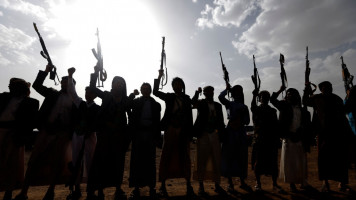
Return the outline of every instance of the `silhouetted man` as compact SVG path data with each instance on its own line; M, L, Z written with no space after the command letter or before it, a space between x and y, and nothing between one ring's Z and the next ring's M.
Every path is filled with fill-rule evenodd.
M199 87L192 99L193 108L196 108L198 111L197 118L194 124L194 128L197 139L197 151L195 168L193 178L199 181L199 195L202 196L206 195L203 182L205 180L213 180L215 183L215 192L220 193L224 192L220 185L221 171L221 150L220 137L222 137L224 133L223 131L225 127L222 109L222 107L220 103L214 101L214 88L211 86L207 86L203 89L203 93L206 98L198 101L199 95L202 91L202 89Z
M4 200L12 200L12 190L19 188L23 184L24 178L24 145L27 139L35 127L36 118L39 106L39 101L29 97L30 91L30 83L29 83L22 79L16 78L11 78L9 85L9 92L4 92L0 94L0 191L5 191Z
M303 104L314 108L315 120L318 142L318 161L319 179L324 181L321 191L326 192L330 191L328 180L340 181L339 189L343 191L347 190L348 176L348 143L352 135L351 129L347 121L345 109L343 101L340 97L332 93L333 90L331 82L325 81L319 84L319 88L322 94L317 94L312 96L304 95L303 100Z
M96 133L96 127L97 115L100 108L94 101L96 95L90 87L86 87L85 92L85 101L80 98L77 94L73 80L73 75L75 71L75 68L69 68L68 71L68 93L78 110L76 118L75 123L74 133L72 139L72 163L71 167L72 175L70 183L70 187L71 193L67 196L67 200L73 200L81 198L80 184L83 178L87 178L92 162L93 157L95 150L97 140ZM73 192L73 183L75 185L75 189Z
M67 92L68 77L62 77L60 91L44 86L43 83L48 74L51 70L53 66L47 65L45 71L39 71L35 81L33 87L38 93L45 97L44 101L39 111L39 133L37 137L33 151L29 160L23 187L20 194L14 199L27 199L27 193L30 185L50 185L44 198L44 200L50 200L54 199L54 195L55 184L64 183L69 179L70 174L67 168L67 164L71 161L71 154L66 153L70 151L71 139L73 132L73 119L75 108L70 97Z
M150 83L143 83L140 90L142 94L142 96L131 101L130 105L131 111L130 126L132 133L132 143L130 165L129 187L133 187L135 188L131 194L130 199L134 199L140 197L139 187L149 186L151 198L154 198L156 194L155 188L156 182L156 143L161 139L160 122L160 115L161 107L159 103L154 100L151 96L152 89ZM137 90L129 96L139 94Z

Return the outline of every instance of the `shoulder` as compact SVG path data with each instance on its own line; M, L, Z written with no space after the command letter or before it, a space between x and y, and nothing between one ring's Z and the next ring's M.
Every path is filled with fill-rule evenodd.
M277 109L274 108L269 105L266 107L272 112L277 112Z
M21 107L24 107L22 108L27 109L38 110L39 106L39 104L40 104L38 100L30 97L25 97L21 103Z
M7 98L11 97L10 93L8 92L2 92L4 93L0 93L0 98Z
M152 103L156 108L160 110L161 108L160 102L159 104L154 98L150 97L150 99Z
M97 104L95 103L91 106L94 110L98 111L100 108L101 107Z
M318 99L323 97L321 93L319 94L315 94L310 97L312 99Z
M240 102L239 107L242 107L244 109L248 109L248 106L242 103L241 104Z
M27 101L28 101L32 103L33 104L39 104L39 100L29 97L28 96Z
M218 107L222 107L222 105L218 102L214 101L214 105Z
M336 94L332 94L333 98L334 98L338 101L344 102L343 101L343 99L337 95Z
M174 100L176 98L176 94L174 93L170 93L169 92L165 93L166 96L166 100Z

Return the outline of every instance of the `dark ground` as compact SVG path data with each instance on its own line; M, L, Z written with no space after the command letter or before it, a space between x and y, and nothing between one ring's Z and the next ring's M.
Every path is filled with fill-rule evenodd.
M322 182L318 180L317 163L317 151L316 147L312 147L311 152L308 156L308 183L316 189L314 191L308 192L300 190L296 193L291 193L289 190L289 184L283 183L283 180L279 179L278 182L285 192L281 193L272 189L272 182L271 177L261 176L262 186L264 191L259 193L245 191L239 188L239 180L234 178L235 188L238 192L234 194L219 195L214 192L214 183L210 181L205 182L205 190L209 195L206 197L201 197L195 196L189 198L185 196L186 191L184 179L179 179L167 180L167 190L169 195L169 199L175 200L186 199L206 199L210 200L227 199L244 199L291 200L323 199L356 199L356 192L342 192L338 191L338 183L330 180L330 185L332 192L325 194L320 193L319 190L321 188ZM38 200L42 199L48 187L49 186L38 186L34 187L30 187L28 195L29 200ZM128 187L129 162L130 154L128 151L125 166L125 170L123 186L123 190L129 195L132 189ZM67 187L63 185L57 185L55 192L55 199L60 200L65 199L69 192ZM355 191L356 191L356 169L349 169L349 186ZM255 183L254 173L249 165L248 177L246 182L253 190ZM114 197L115 188L108 188L104 190L107 199L113 199ZM141 193L142 199L149 199L148 196L149 191L148 188L142 188ZM193 188L195 193L198 193L198 181L192 181ZM195 155L195 145L191 145L191 156L193 162ZM221 185L225 190L227 186L227 179L222 178ZM157 150L157 166L158 166L160 155L160 149ZM26 153L26 162L28 159L31 153ZM86 185L82 184L81 188L84 192ZM19 193L19 189L14 191L14 196ZM86 199L86 195L83 191L83 195L81 199ZM0 192L0 198L3 197L4 192ZM159 183L157 183L157 192L159 187ZM249 149L249 155L251 152L251 146Z

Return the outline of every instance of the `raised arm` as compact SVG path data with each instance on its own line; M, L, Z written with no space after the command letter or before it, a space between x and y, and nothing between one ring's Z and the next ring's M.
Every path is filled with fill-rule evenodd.
M135 96L139 95L139 93L137 89L136 89L132 92L134 93L132 93L128 96L127 107L127 108L131 110L133 108L133 104L135 97Z
M68 69L68 83L67 92L71 98L73 102L76 106L78 109L79 107L79 106L83 100L78 96L76 91L75 86L73 82L73 75L75 71L75 67L74 69L73 67Z
M219 94L218 98L221 103L227 107L229 107L229 105L230 101L224 97L227 95L227 90L226 89L224 90Z
M96 82L98 77L99 71L98 67L96 65L94 68L95 72L91 74L90 79L90 85L89 83L90 89L91 87L93 91L99 98L103 99L105 95L105 92L102 91L96 87Z
M231 87L229 83L226 83L226 89L220 93L220 95L218 97L219 101L224 105L225 105L225 106L228 110L229 108L230 101L224 97L228 94L228 90L229 91Z
M159 86L161 78L163 75L163 70L159 70L159 75L157 79L154 79L153 95L154 95L159 98L163 100L164 102L166 98L166 93L159 91Z
M252 92L253 96L251 103L251 108L250 108L252 113L256 110L257 106L257 97L259 92L258 89L256 89Z
M279 100L277 99L280 94L285 90L285 86L284 87L283 84L277 92L273 92L271 96L270 101L274 107L275 107L279 110L282 109L283 105L283 103Z
M48 74L51 70L51 67L48 65L47 64L45 71L42 71L40 70L32 86L36 92L37 92L43 96L44 97L46 97L52 94L55 90L53 88L49 88L43 85L44 81Z
M198 102L199 94L201 94L202 90L200 86L198 89L199 90L196 90L194 95L191 101L193 107L192 107L193 109L198 108L199 100Z

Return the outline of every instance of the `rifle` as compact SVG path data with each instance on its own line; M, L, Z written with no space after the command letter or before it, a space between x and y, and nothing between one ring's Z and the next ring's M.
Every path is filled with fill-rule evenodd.
M166 64L166 55L164 47L165 47L165 37L162 37L162 46L161 57L160 70L163 70L163 64L165 67L166 75L163 74L161 84L161 88L159 89L163 89L163 85L164 87L167 83L168 78L168 74Z
M340 57L340 58L342 62L341 66L342 68L342 75L344 83L344 85L346 93L347 93L347 91L351 89L353 87L353 83L352 83L354 76L352 75L350 75L349 71L345 63L344 64L343 56Z
M223 76L226 84L229 85L230 85L229 82L229 74L226 68L224 63L223 62L222 56L220 51L219 53L220 53L221 62L222 66L222 68L224 75Z
M286 73L284 68L284 64L285 60L284 59L284 55L282 54L280 54L280 58L279 61L281 66L281 70L280 75L282 83L282 86L286 88L288 85Z
M258 71L256 67L255 61L255 57L253 54L254 73L255 74L251 76L251 78L254 84L255 88L255 90L259 90L260 89L261 81L259 76Z
M306 62L305 79L306 90L309 94L309 91L311 96L316 90L317 86L313 83L310 82L309 78L310 74L310 70L311 70L309 66L310 63L308 57L308 45L306 48ZM311 88L311 85L313 85L314 89Z
M220 55L221 62L223 73L224 74L223 77L227 86L228 84L230 87L229 78L229 74L226 68L224 63L223 62L222 56L220 51L219 53ZM228 98L230 98L229 91L228 92Z
M104 87L103 83L107 78L107 74L103 67L103 56L102 56L100 40L99 35L99 31L97 27L97 31L96 35L98 40L97 45L97 51L93 48L92 50L93 54L97 60L97 66L99 71L98 80L98 86L96 87ZM100 82L101 80L101 84L100 86Z
M51 71L50 72L50 79L54 81L55 85L58 85L60 82L58 75L56 71L56 67L53 64L47 49L43 39L40 34L36 25L36 23L33 23L34 28L36 32L37 33L41 44L42 50L40 53L42 56L43 57L48 61L48 65L52 67ZM57 77L58 83L56 82L55 77Z

